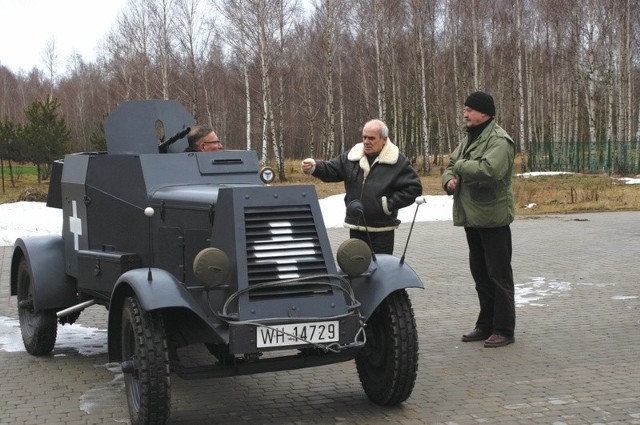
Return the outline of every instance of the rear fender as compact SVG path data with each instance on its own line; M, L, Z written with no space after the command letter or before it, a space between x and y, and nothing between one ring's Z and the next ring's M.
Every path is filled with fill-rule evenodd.
M180 308L189 310L199 317L204 323L211 324L209 320L199 304L194 300L192 295L186 290L182 283L175 278L172 274L162 269L149 268L131 270L122 274L115 284L110 301L108 323L108 337L109 357L110 361L120 361L121 351L121 323L124 300L130 296L135 296L143 310L149 311L172 308Z
M11 276L10 287L11 295L17 295L17 287L18 269L21 258L25 258L27 266L31 272L32 280L33 306L35 310L62 309L78 303L76 280L65 273L65 265L64 242L60 235L45 235L19 238L15 242L11 265Z
M353 278L351 282L355 297L361 304L360 311L363 316L368 319L387 296L398 290L409 288L418 288L423 289L424 287L420 279L414 271L405 263L400 264L400 258L385 254L376 254L376 261L372 261L368 271L362 276Z

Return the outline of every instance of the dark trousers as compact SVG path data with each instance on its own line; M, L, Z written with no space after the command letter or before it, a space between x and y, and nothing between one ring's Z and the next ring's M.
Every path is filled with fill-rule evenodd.
M350 229L350 237L353 238L359 239L367 243L373 252L376 253L388 254L392 255L394 246L394 231L376 232L366 232Z
M470 269L478 296L480 305L480 312L475 326L482 330L489 331L509 338L513 337L515 326L515 307L513 275L511 265L512 249L511 231L509 226L494 228L473 228L465 227L466 236L469 248L469 257Z

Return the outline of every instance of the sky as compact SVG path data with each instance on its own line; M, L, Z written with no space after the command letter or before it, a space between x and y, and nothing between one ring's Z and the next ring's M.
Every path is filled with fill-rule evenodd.
M120 12L125 9L128 0L0 0L0 60L0 64L8 68L15 74L23 70L26 74L35 67L43 70L47 67L43 56L48 42L53 38L59 62L57 73L65 73L68 58L75 52L80 54L86 62L94 62L97 56L99 46L114 24Z

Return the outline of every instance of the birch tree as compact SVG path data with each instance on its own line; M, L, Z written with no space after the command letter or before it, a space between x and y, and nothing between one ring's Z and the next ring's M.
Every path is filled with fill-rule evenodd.
M638 108L638 112L637 127L635 141L635 169L636 171L640 171L640 103L639 101Z
M373 0L372 12L373 36L373 40L375 48L376 87L378 108L378 117L383 120L385 119L387 109L386 106L386 87L383 67L384 63L381 51L381 40L385 27L383 21L383 15L380 6L380 0Z
M317 8L309 10L304 24L298 24L300 16L292 12L298 0L130 0L113 28L95 65L75 55L66 70L55 75L46 66L15 74L0 65L0 115L24 122L24 108L44 94L61 100L60 111L69 118L73 147L86 148L87 135L101 132L97 126L113 105L128 99L174 98L184 104L199 121L213 125L229 147L257 148L261 163L282 164L285 158L315 152L319 157L345 150L345 141L357 140L363 121L377 116L387 121L393 138L408 155L422 156L425 166L451 151L465 130L460 121L462 102L472 90L485 90L493 94L500 111L500 124L516 138L526 168L529 157L539 154L547 166L575 170L589 166L595 171L638 172L637 153L639 146L640 4L637 0L587 0L580 2L573 0L313 0ZM332 22L322 15L322 6L341 6ZM551 140L555 144L545 152L534 151ZM610 140L611 152L595 142Z
M321 106L316 100L317 97L315 93L319 86L313 83L317 80L316 75L317 68L315 61L317 56L311 46L315 46L310 28L312 25L311 17L307 20L296 24L294 38L300 42L293 44L293 61L298 64L298 79L292 86L294 97L297 101L296 113L303 117L304 125L304 145L301 150L301 156L306 157L317 157L316 121L321 110Z
M422 168L423 172L429 173L431 161L430 161L428 113L427 100L426 56L425 49L424 32L426 31L425 24L424 10L427 4L422 0L410 0L409 6L412 18L413 30L416 36L416 54L418 62L421 120L420 121L421 127L423 161Z
M338 0L320 0L316 6L316 12L317 20L322 36L323 78L323 89L325 101L324 112L324 132L325 138L324 149L324 153L327 157L331 157L335 155L336 149L335 123L336 109L334 98L334 80L336 49L338 10Z
M252 58L251 50L253 38L250 29L250 22L247 7L249 7L247 0L223 0L218 3L214 3L219 13L225 18L226 22L225 29L223 37L228 45L238 52L237 56L240 62L239 65L242 72L245 98L245 145L247 150L253 149L251 133L252 123L251 90L249 68Z
M205 19L206 13L203 7L201 0L177 0L176 7L176 34L180 49L177 56L182 59L179 61L184 64L184 68L189 78L189 92L187 95L189 102L188 106L197 123L199 120L198 105L201 105L199 85L202 80L202 70L206 61L205 56L210 49L212 29L212 24Z
M620 94L621 104L620 109L621 123L620 140L624 140L626 153L632 152L632 130L631 126L632 122L632 106L631 93L632 89L631 76L631 61L632 57L631 52L631 5L630 0L624 0L624 7L620 8L622 15L620 21L622 25L620 36L621 53L620 58ZM625 155L625 159L630 163L629 155Z
M473 71L473 91L478 90L480 86L479 77L479 71L478 36L478 23L476 5L476 0L471 0L471 22L472 32L473 54L473 59L472 63Z
M115 28L110 32L107 42L107 50L113 59L109 65L119 82L123 87L122 97L127 100L138 96L147 99L151 98L150 75L150 37L149 28L150 24L149 13L146 0L130 0L126 10L118 18Z
M56 68L58 64L58 53L56 47L55 39L53 37L48 40L43 53L43 58L45 63L49 78L49 99L53 99L54 93L54 88L56 73Z
M523 32L522 27L522 16L523 8L520 0L516 0L515 5L516 29L515 33L516 41L516 64L517 86L517 99L519 115L518 118L518 137L522 160L521 163L521 171L525 172L527 167L527 163L526 159L527 155L527 150L525 136L525 121L524 117L525 109L523 72L522 59L523 54L522 43Z
M262 150L261 165L266 165L268 156L269 128L269 119L272 113L271 78L269 71L271 54L273 48L272 44L273 40L271 36L272 33L269 28L270 18L269 8L266 0L257 0L254 6L256 11L256 29L258 32L258 53L260 69L262 92L262 102L263 106L262 115ZM273 139L273 144L277 146L277 141ZM275 160L279 163L279 157ZM275 137L274 133L271 137Z
M269 154L269 142L271 139L276 164L282 164L279 154L277 135L274 131L275 127L273 111L272 92L272 68L275 55L275 40L279 27L278 13L282 0L244 0L240 3L236 0L223 0L222 4L229 9L227 16L232 18L230 23L243 38L242 45L246 47L256 59L259 67L262 111L260 161L261 166L267 165ZM237 15L240 10L242 16Z
M272 110L272 132L274 135L274 143L273 145L277 171L281 182L286 181L284 161L285 156L285 74L289 74L289 55L287 49L289 32L293 25L294 19L298 11L297 5L295 0L280 0L276 2L275 17L277 21L276 36L277 53L276 53L278 68L277 76L278 80L278 97L277 107L278 115L276 121L273 116L274 107Z
M589 157L590 167L595 163L596 151L596 116L595 107L596 101L595 97L596 93L596 45L598 34L598 30L596 20L596 11L590 5L586 7L585 16L585 36L584 51L582 59L582 64L586 84L584 93L585 103L587 109L588 123Z
M160 84L162 97L166 100L170 99L170 70L174 53L175 33L176 29L175 14L175 4L174 0L145 0L149 2L151 41L155 60L160 73Z

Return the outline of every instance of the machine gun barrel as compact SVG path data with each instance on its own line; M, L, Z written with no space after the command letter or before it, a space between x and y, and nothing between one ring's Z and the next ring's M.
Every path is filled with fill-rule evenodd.
M189 133L191 129L190 127L186 127L186 128L160 144L159 145L159 152L162 153L166 153L169 146L178 140L183 138L184 137Z

